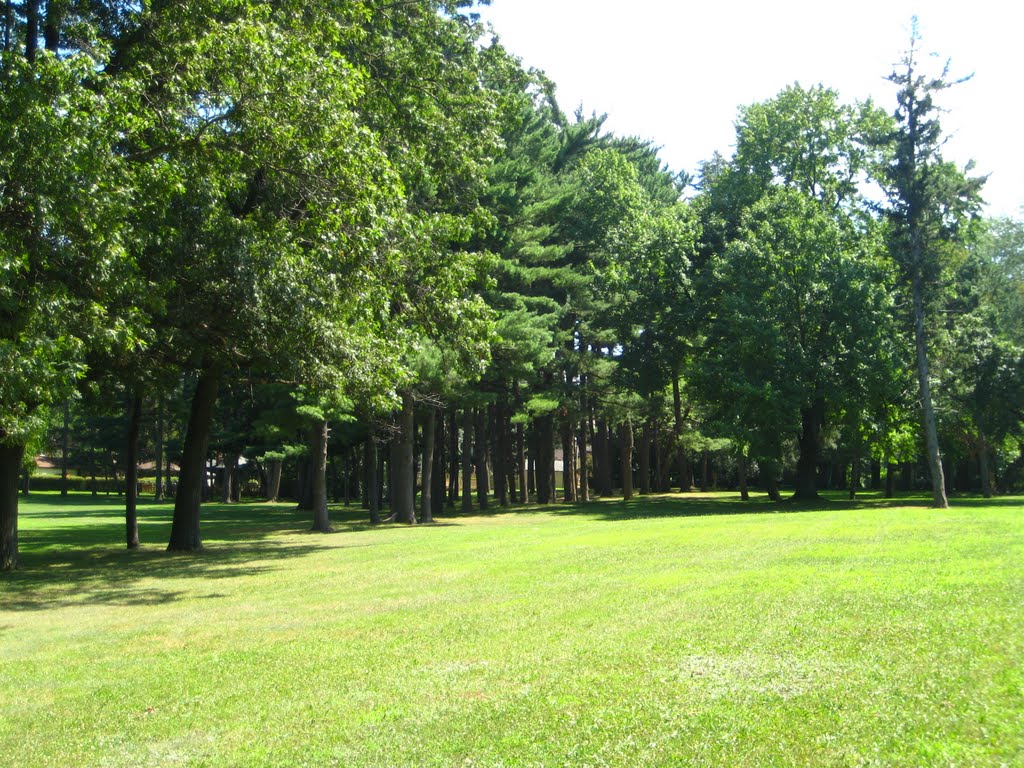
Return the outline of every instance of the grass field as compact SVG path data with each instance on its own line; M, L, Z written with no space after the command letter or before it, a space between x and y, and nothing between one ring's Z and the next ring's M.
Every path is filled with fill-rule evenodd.
M1024 766L1024 498L958 499L950 511L929 510L919 499L828 501L814 508L711 496L663 497L440 520L435 526L369 528L356 512L333 511L336 534L307 534L307 517L283 505L204 508L205 553L168 556L169 507L150 505L141 510L142 551L122 551L122 513L113 501L36 496L22 505L22 570L0 578L0 765L25 766Z

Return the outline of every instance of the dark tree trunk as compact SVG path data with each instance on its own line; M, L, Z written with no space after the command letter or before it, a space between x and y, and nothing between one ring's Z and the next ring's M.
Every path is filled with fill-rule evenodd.
M597 472L596 485L601 496L608 497L612 495L611 462L611 455L608 426L604 419L598 419L596 428L597 432L597 441L599 457L599 462L595 462Z
M466 407L463 413L462 462L462 513L471 514L473 510L472 503L471 477L473 466L472 437L473 433L473 409Z
M60 32L62 17L64 10L64 3L59 0L49 0L46 4L46 15L43 29L44 45L47 51L55 54L59 51L60 41Z
M741 451L738 455L737 459L738 479L741 500L745 501L749 501L749 495L747 471L747 459L745 454Z
M503 398L494 408L494 419L496 439L496 452L494 464L495 490L500 506L508 506L510 502L509 495L510 458L511 454L510 441L510 427L507 417L507 410Z
M870 484L871 490L876 491L881 488L881 472L882 464L880 460L876 459L872 459L871 464L871 479Z
M850 484L848 498L852 500L855 499L858 488L859 489L861 478L861 463L858 459L854 459L851 464L850 477Z
M26 41L25 54L27 61L34 63L38 49L38 43L40 20L40 8L41 0L24 0L24 5L26 21Z
M268 462L267 473L267 497L269 501L276 502L279 497L283 466L282 460L278 459L273 459Z
M18 567L18 509L19 475L25 450L25 445L0 445L0 571L12 570Z
M128 425L125 455L125 499L126 543L128 549L137 549L140 543L138 527L137 502L138 494L138 442L142 413L143 398L137 390L132 397Z
M313 456L308 456L300 459L297 463L298 499L298 508L303 511L313 512L314 508L313 502L312 471ZM312 439L303 432L303 438L307 445L312 445Z
M199 377L195 394L192 399L190 414L185 436L168 551L196 551L202 548L200 529L200 508L206 472L205 465L210 431L221 373L215 369L203 369Z
M887 461L886 466L885 490L884 492L885 498L893 498L895 491L895 485L897 466L895 463Z
M328 509L327 474L327 462L329 431L329 426L327 420L318 420L310 431L310 479L312 502L313 522L311 530L326 533L332 531Z
M778 469L774 462L762 462L761 467L761 473L763 477L763 483L771 501L781 503L782 499L778 484Z
M673 454L678 468L680 491L685 492L690 491L690 486L687 469L687 460L686 453L683 449L681 443L683 428L682 403L679 382L679 373L677 368L672 375L673 415L672 456ZM671 489L669 478L667 491Z
M984 498L991 498L993 495L989 461L989 447L984 434L980 434L978 441L978 454L981 490L982 494Z
M702 455L701 464L701 471L700 492L707 492L709 488L709 455L707 451L704 451Z
M817 489L817 470L820 454L822 429L824 425L824 401L819 398L812 405L801 410L802 430L799 439L799 457L797 462L796 489L793 498L799 500L814 500L818 498Z
M902 486L904 491L910 491L914 490L914 471L915 467L914 462L908 461L904 461L902 467Z
M415 507L415 424L413 395L408 392L403 393L399 429L398 449L395 455L395 465L393 473L394 483L392 494L392 512L396 520L408 524L416 524Z
M634 447L634 436L631 421L627 418L621 426L620 431L622 447L621 455L622 473L622 487L624 500L630 500L633 495L633 480L632 459Z
M553 445L554 439L553 416L545 415L536 420L538 445L536 470L537 498L539 504L548 504L554 501L553 476Z
M937 422L932 402L927 339L924 324L924 310L923 287L921 277L916 277L912 284L918 378L922 411L922 419L925 436L927 460L932 484L933 506L939 508L945 508L949 506L946 493L941 454L938 441Z
M444 454L448 443L446 435L446 422L443 409L439 414L435 409L435 430L432 478L431 513L431 518L444 513L446 484L445 469L447 462Z
M432 506L435 439L436 417L436 409L432 406L428 406L424 415L423 426L422 479L421 508L421 518L423 522L428 523L433 522L433 510Z
M449 475L448 504L453 510L459 497L459 436L458 413L456 408L452 407L450 411L448 442Z
M489 482L488 473L488 457L486 427L486 412L484 408L476 408L475 413L475 452L477 496L478 506L481 511L488 509Z

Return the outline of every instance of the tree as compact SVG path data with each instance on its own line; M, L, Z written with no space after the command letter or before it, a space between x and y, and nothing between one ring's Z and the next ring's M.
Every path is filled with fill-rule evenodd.
M931 363L929 349L929 322L952 250L962 243L969 223L980 205L979 191L985 179L969 177L942 157L942 134L934 95L956 83L949 80L949 62L936 77L922 73L918 59L920 51L915 19L911 45L899 66L887 78L898 87L895 130L891 135L892 159L883 170L882 177L889 200L888 216L892 226L891 253L910 292L922 420L934 507L948 507L938 436L938 426L933 404Z

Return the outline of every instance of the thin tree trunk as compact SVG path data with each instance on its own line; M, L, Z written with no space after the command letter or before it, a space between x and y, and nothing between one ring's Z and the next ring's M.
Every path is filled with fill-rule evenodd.
M580 472L578 500L584 502L590 501L589 474L589 466L587 444L587 436L586 421L585 419L579 423L577 435L577 442L578 446L577 451L579 459L579 474Z
M462 463L462 513L471 514L473 510L472 501L471 478L473 466L472 442L473 430L473 413L471 408L465 407L463 414Z
M428 406L424 415L423 430L422 477L421 510L421 518L423 522L428 523L433 522L432 502L436 419L436 409L432 406Z
M196 551L202 548L200 525L200 508L206 472L205 466L210 430L212 423L220 377L219 369L206 368L201 371L192 403L184 443L168 551Z
M69 403L65 401L63 409L62 445L61 466L61 496L65 498L68 494L68 460L70 440L69 417Z
M327 420L318 420L311 430L310 455L310 478L313 512L313 522L311 530L324 533L331 532L332 528L329 518L327 484L327 463L329 432L329 426Z
M19 476L25 449L24 445L0 445L0 571L12 570L18 567L19 562L18 549L18 532Z
M574 432L571 419L567 414L562 420L560 437L562 442L563 458L563 498L566 503L572 503L576 501L576 481L574 455Z
M446 433L446 420L443 408L439 413L435 409L435 428L433 465L432 474L431 519L444 513L446 484L445 471L447 464L445 453L448 443Z
M478 407L475 411L475 463L478 507L482 511L488 509L489 482L487 460L487 438L485 426L486 418L486 410Z
M371 524L376 525L381 524L378 467L378 455L376 440L372 425L365 446L365 458L367 503Z
M236 480L236 474L239 458L238 454L233 452L224 455L224 463L222 479L221 502L224 504L232 503L234 496L234 487ZM317 436L314 433L312 445L316 445ZM315 456L310 459L315 464Z
M528 500L528 484L526 455L525 444L525 426L521 423L516 425L517 438L516 443L519 492L519 502L525 504Z
M158 394L156 409L156 420L154 440L155 444L155 477L154 500L158 502L162 500L163 496L163 468L164 446L164 415L163 398L162 394Z
M651 491L650 474L651 428L650 419L645 421L641 434L639 453L639 469L640 491L640 495L649 495Z
M851 462L850 483L848 497L851 501L856 498L856 494L860 484L861 474L861 462L856 458Z
M143 398L137 390L133 395L129 417L125 455L125 500L126 541L128 549L137 549L140 543L138 527L137 505L138 489L138 442L142 413Z
M778 479L777 475L778 471L777 467L774 462L762 462L761 470L764 480L764 484L770 500L774 502L781 502L782 499L778 484Z
M630 500L633 495L633 483L632 456L634 448L634 436L631 421L627 418L622 424L620 429L622 445L621 460L622 468L622 487L624 500Z
M915 277L912 288L913 292L913 300L918 377L928 465L932 482L933 506L939 508L948 508L941 454L938 441L937 422L932 402L927 341L924 324L923 288L920 277Z
M459 434L458 413L456 407L450 407L448 443L449 474L448 505L453 510L459 497Z

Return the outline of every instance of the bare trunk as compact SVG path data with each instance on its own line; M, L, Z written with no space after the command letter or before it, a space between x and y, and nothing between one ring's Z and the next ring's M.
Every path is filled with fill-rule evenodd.
M0 571L12 570L18 567L18 509L19 475L25 450L25 445L0 445Z
M818 498L817 489L817 466L820 453L822 429L824 425L825 407L824 401L818 397L810 406L801 409L802 429L799 439L799 457L797 463L796 490L793 498L799 500L814 500Z
M651 493L650 472L651 430L650 420L648 419L644 424L641 435L639 454L639 469L640 491L640 495L647 495Z
M201 371L192 403L184 443L168 551L196 551L202 548L200 528L200 509L206 472L205 467L209 436L219 384L220 370L209 368Z
M525 503L528 501L527 468L525 444L525 429L522 423L516 425L517 434L516 438L517 461L519 492L519 503Z
M365 445L365 459L367 503L371 524L377 525L381 523L378 466L378 453L375 435L371 424L370 432Z
M630 500L633 495L633 481L632 458L634 447L634 436L631 421L627 418L620 427L620 431L622 446L621 458L622 472L622 487L624 500Z
M489 485L488 468L488 457L486 428L486 410L478 407L475 411L475 452L474 456L475 462L478 507L482 511L488 508Z
M459 497L459 436L458 413L456 408L452 407L450 410L448 444L449 474L448 501L449 506L453 510Z
M421 515L422 521L426 523L433 522L433 512L432 507L436 417L436 409L432 406L428 406L424 415L423 426Z
M989 447L984 434L980 434L978 441L978 448L979 468L982 494L984 498L991 498L993 494L989 462Z
M65 498L68 494L68 460L70 439L69 418L69 403L65 401L63 409L63 417L61 457L61 496Z
M562 420L560 435L563 453L563 497L565 502L572 503L576 501L576 479L574 455L574 432L571 418L567 414Z
M126 541L128 549L137 549L140 543L138 527L137 502L138 492L138 442L140 426L142 415L142 397L137 390L132 398L127 434L125 457L125 500Z
M590 501L589 474L590 471L589 466L587 444L587 435L586 420L584 419L579 425L579 429L577 435L577 452L579 459L579 487L578 500L585 502Z
M273 459L268 462L267 474L268 472L267 489L267 494L268 500L274 502L278 501L283 467L283 462L279 459Z
M224 455L224 466L223 468L221 502L225 504L231 503L235 497L234 491L239 457L238 453L230 453ZM313 443L315 446L316 440L316 435L314 435Z
M537 460L536 467L537 499L539 504L548 504L554 502L553 475L553 442L554 438L553 419L551 415L544 415L536 420L537 432Z
M310 480L312 500L313 522L311 530L326 533L332 531L328 510L327 477L327 460L329 433L329 426L327 420L318 420L310 431L311 436L310 445Z
M463 413L462 462L462 513L471 514L473 510L472 503L471 476L473 467L472 458L473 413L471 408L466 407Z
M396 520L408 524L415 524L415 458L414 454L415 434L414 404L412 394L406 391L402 397L402 408L400 416L399 430L400 436L398 441L397 450L394 454L395 466L392 474L394 485L392 492L392 513Z
M741 450L737 457L738 479L741 500L745 501L749 501L749 496L747 472L747 457Z
M949 506L945 488L945 483L937 432L937 422L932 402L927 341L924 324L923 288L919 277L913 281L913 299L917 364L923 426L925 431L927 460L932 483L933 507L945 508Z
M158 394L156 409L156 420L154 440L155 444L155 469L154 500L158 502L162 500L163 496L163 467L164 447L163 396Z
M778 469L774 462L762 462L761 469L764 484L770 500L774 502L781 502L782 499L778 484Z

